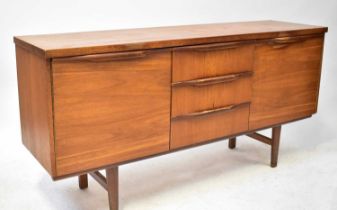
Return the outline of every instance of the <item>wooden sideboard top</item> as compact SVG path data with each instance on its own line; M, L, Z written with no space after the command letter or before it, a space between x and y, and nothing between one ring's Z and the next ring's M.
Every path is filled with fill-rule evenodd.
M47 58L74 56L92 54L136 50L151 49L183 46L200 44L257 39L264 39L280 37L314 34L327 32L327 27L316 26L268 20L269 21L261 21L209 24L191 25L130 29L103 31L56 34L46 35L40 35L18 36L14 37L15 43L38 53Z

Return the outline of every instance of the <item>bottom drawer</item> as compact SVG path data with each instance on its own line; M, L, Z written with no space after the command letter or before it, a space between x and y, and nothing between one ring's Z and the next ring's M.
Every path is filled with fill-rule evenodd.
M248 129L249 107L250 103L244 103L236 105L232 105L211 110L207 110L195 113L193 113L172 118L171 127L171 141L170 145L171 149L174 149L204 142L210 140L232 135L242 132L247 131Z

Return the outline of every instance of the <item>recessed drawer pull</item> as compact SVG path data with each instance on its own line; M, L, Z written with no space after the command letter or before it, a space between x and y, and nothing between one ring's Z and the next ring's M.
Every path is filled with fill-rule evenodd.
M242 42L237 42L219 43L203 45L190 46L177 48L175 49L176 51L183 50L188 50L205 52L210 51L217 50L221 50L234 49L247 44L252 43L252 41L240 41Z
M112 53L97 54L93 55L77 56L72 57L58 58L54 59L54 62L64 62L62 61L69 62L78 62L82 61L95 62L107 62L111 61L130 60L135 59L142 58L148 55L148 52L144 51L136 51L134 52Z
M183 86L193 86L200 87L204 86L217 84L221 83L225 83L232 82L239 79L244 77L248 77L253 75L253 72L251 71L246 71L244 72L243 72L232 74L221 76L206 78L199 79L193 80L184 81L176 82L172 83L172 87Z
M246 106L250 104L250 102L243 102L245 103L238 104L234 104L223 107L212 109L202 111L198 112L195 112L187 114L177 116L172 118L172 120L175 120L189 118L198 117L214 113L222 112L226 111L230 111L235 109L239 107Z
M301 42L305 42L303 41L307 40L301 37L284 37L280 38L276 38L272 40L271 40L270 44L275 45L272 47L277 49L279 48L283 48L289 46L289 45Z

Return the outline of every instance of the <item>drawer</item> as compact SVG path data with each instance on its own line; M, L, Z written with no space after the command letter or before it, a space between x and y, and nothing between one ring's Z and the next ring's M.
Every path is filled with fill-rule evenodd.
M171 52L152 52L140 51L142 52L119 53L82 56L67 58L54 59L52 63L53 73L55 141L56 165L57 175L60 176L101 167L116 163L130 160L168 151L169 147L171 79Z
M176 48L173 52L173 67L172 78L173 82L219 76L227 74L248 71L252 71L253 65L253 56L255 45L251 42L246 42L235 42L215 44L204 45Z
M178 116L171 119L171 139L170 148L173 149L198 144L206 141L240 133L248 130L248 126L249 108L250 103L248 102L234 105L230 105L213 109L201 111Z
M172 117L177 117L177 116L198 111L203 110L213 109L217 107L221 107L225 106L229 104L237 104L250 101L251 100L252 78L253 72L241 72L237 73L221 76L199 79L195 80L191 80L180 82L174 82L172 85Z

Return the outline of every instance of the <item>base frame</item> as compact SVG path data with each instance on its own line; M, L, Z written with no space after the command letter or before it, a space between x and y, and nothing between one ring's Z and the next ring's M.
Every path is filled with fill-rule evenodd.
M88 174L95 180L108 192L108 197L110 210L119 210L119 169L117 164L116 166L110 167L105 169L106 173L106 177L98 171L94 171L87 174L83 174L78 176L79 188L83 190L88 188ZM271 156L270 167L276 167L278 162L278 156L281 130L281 126L272 127L272 137L270 138L266 136L260 134L256 132L253 132L246 135L253 139L263 143L271 146ZM236 148L236 143L237 137L229 138L228 146L231 150Z
M270 166L274 168L275 167L277 167L280 141L281 129L281 125L270 128L272 129L272 137L270 138L256 132L251 133L247 134L246 135L251 138L258 141L271 146L271 155ZM233 137L229 139L228 146L230 149L234 149L236 146L236 137Z

